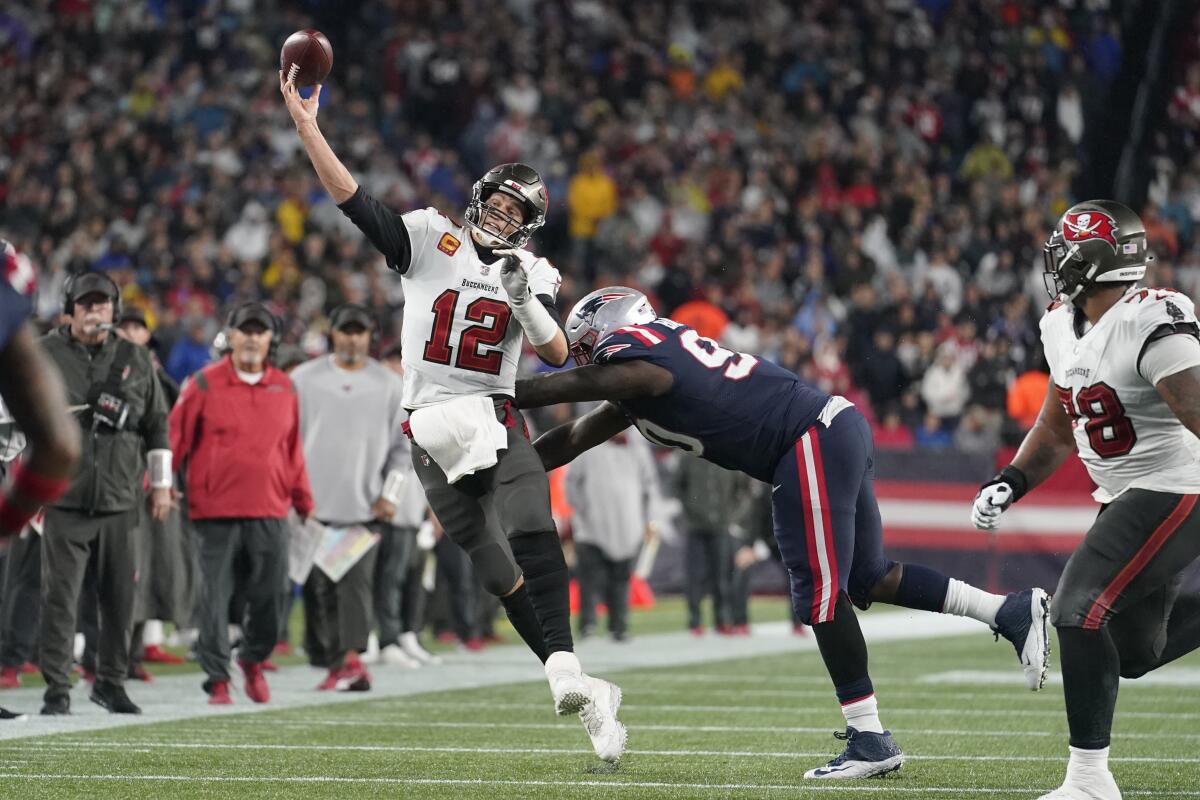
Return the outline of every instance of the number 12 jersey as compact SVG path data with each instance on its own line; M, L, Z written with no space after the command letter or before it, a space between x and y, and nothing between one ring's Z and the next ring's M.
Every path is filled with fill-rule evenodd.
M1070 418L1078 452L1097 488L1092 496L1105 504L1131 488L1180 493L1200 493L1200 441L1183 426L1152 385L1141 373L1142 359L1149 344L1158 337L1178 333L1196 336L1197 324L1192 300L1174 290L1132 288L1091 327L1081 333L1072 304L1053 303L1040 322L1042 340L1057 396Z
M389 267L401 273L405 299L401 341L404 361L403 404L408 410L433 405L456 397L472 395L515 395L516 373L522 347L523 329L513 317L500 278L501 259L488 263L481 259L468 230L431 207L397 215L361 189L340 207L385 257ZM546 259L538 258L529 273L529 289L541 302L554 303L561 281L559 273Z

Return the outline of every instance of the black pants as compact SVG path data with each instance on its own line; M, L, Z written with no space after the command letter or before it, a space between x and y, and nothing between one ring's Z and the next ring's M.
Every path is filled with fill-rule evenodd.
M382 537L376 546L377 554L375 565L373 596L375 618L378 631L380 648L397 643L400 635L404 631L402 615L410 556L415 541L416 527L395 526L384 524L378 530Z
M712 595L714 623L719 626L730 624L730 560L731 538L726 531L693 529L688 531L686 542L686 596L688 608L688 625L693 628L701 626L701 601L710 590Z
M748 609L751 590L750 578L752 567L738 568L734 563L731 555L730 607L731 615L731 621L733 625L749 625ZM730 549L736 552L738 544Z
M1200 496L1132 489L1105 506L1066 566L1052 601L1052 621L1059 633L1065 695L1072 746L1097 749L1108 745L1120 676L1135 678L1200 646L1200 626L1194 621L1195 597L1180 598L1181 572L1200 557ZM1186 613L1179 619L1173 613L1177 606Z
M463 642L480 636L477 620L476 595L478 590L471 561L465 552L443 535L437 542L434 552L437 558L437 587L434 593L445 599L443 620Z
M19 667L25 663L35 661L36 649L41 612L41 537L30 531L26 537L13 539L4 562L3 592L0 596L0 667Z
M243 639L239 654L240 661L260 663L269 656L278 640L283 596L281 589L287 578L288 556L288 534L285 520L268 518L243 518L239 519L207 519L194 522L198 536L202 584L199 608L199 638L196 649L199 662L211 681L229 681L230 643L228 637L231 598L238 582L244 597ZM245 570L235 571L234 565L239 557Z
M431 553L412 547L408 561L402 591L402 600L400 610L400 630L404 633L411 632L420 633L425 624L425 614L428 603L428 593L423 584L425 568L428 559L434 557Z
M320 568L313 567L304 586L305 646L311 665L324 668L339 668L347 651L362 652L366 650L373 622L374 583L379 547L378 542L337 582L332 581ZM367 526L375 531L376 524Z
M98 607L98 649L96 674L98 679L120 686L126 679L141 544L140 508L118 513L93 516L80 512L49 508L46 512L43 540L42 581L43 604L40 666L47 685L46 696L68 692L79 601L84 592L85 575L91 569L95 582L95 602ZM91 601L89 591L84 601Z
M576 550L581 605L579 623L581 631L593 629L596 624L596 605L603 601L608 607L608 631L614 634L623 634L627 632L628 624L629 588L634 559L610 559L599 546L585 543L577 543Z
M516 410L507 411L497 400L497 416L502 419L507 412L514 415L515 425L507 430L507 448L500 452L495 466L449 484L444 472L415 441L412 450L413 463L429 503L449 538L469 555L478 579L486 591L500 598L512 591L522 573L515 560L508 540L518 536L556 530L550 507L548 479L539 456L523 432L523 419ZM488 505L496 524L489 524Z

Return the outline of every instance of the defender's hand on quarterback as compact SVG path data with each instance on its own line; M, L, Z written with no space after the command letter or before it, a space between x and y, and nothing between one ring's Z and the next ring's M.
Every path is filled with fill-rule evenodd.
M1020 470L1010 465L990 480L982 485L975 499L971 516L972 522L978 530L994 530L998 525L1001 514L1025 493L1027 488L1027 480Z
M512 303L521 304L529 298L529 272L538 259L533 253L521 248L496 249L494 252L503 257L503 264L501 268L501 282Z

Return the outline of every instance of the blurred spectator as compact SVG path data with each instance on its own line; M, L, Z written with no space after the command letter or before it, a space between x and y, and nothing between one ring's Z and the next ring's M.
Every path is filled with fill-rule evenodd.
M593 635L597 624L597 605L604 601L608 610L608 632L615 641L627 639L630 580L635 559L645 538L653 533L660 492L657 471L648 443L641 435L626 431L584 453L569 465L566 482L567 499L573 509L572 531L575 548L580 599L579 629L581 637Z
M917 447L925 449L942 449L950 447L953 443L953 432L945 423L943 419L932 413L928 413L916 431L914 439Z
M592 244L600 222L617 211L617 187L612 178L604 171L599 151L590 151L580 156L579 171L570 181L567 200L570 216L570 234L574 244L574 265L583 267L588 274L594 274L597 268L592 262L593 251Z
M331 313L332 356L317 358L296 368L290 375L299 399L300 429L316 519L328 527L343 528L362 526L392 540L391 521L403 496L402 483L413 478L402 426L406 419L401 400L401 378L368 355L376 323L365 306L342 304ZM378 541L335 583L320 569L312 569L304 586L305 612L305 649L312 665L329 670L319 689L370 690L372 680L360 657L368 648L375 597L374 580L380 547ZM384 644L399 649L397 629ZM406 562L408 553L405 547L400 559Z
M1007 411L1010 418L1014 420L1022 431L1027 431L1032 428L1044 403L1050 377L1048 373L1035 367L1019 375L1010 386L1007 397Z
M989 412L980 405L971 405L963 416L953 438L953 445L961 452L987 454L994 453L1000 444L1000 428L998 415Z
M915 443L914 435L911 429L905 425L898 410L890 407L885 413L881 422L873 431L875 446L880 449L901 450L911 449Z
M244 615L243 638L237 660L245 676L245 693L256 703L266 703L271 695L261 667L281 638L281 620L288 567L288 509L294 508L303 521L313 512L313 500L306 472L296 393L287 375L269 364L268 356L278 323L264 305L252 302L236 306L228 321L229 356L205 368L188 381L170 417L171 448L187 475L188 512L198 534L201 583L197 656L207 678L203 685L211 705L230 705L230 645L227 625L233 593L245 598L236 611Z
M415 666L440 663L440 659L427 651L420 642L424 604L424 590L421 586L426 553L433 547L431 523L427 523L429 509L423 488L411 466L411 443L403 433L396 441L402 453L399 463L405 477L400 486L401 493L390 526L381 539L374 584L374 609L380 650L379 659L382 663ZM393 345L382 354L381 363L402 379L404 370L400 345ZM418 546L420 530L428 525L428 543L424 549Z
M925 372L921 383L920 392L929 414L945 423L953 424L961 414L969 398L969 388L963 367L952 344L948 343L942 345L937 352L937 357Z
M740 508L740 494L744 487L744 477L695 456L680 454L673 489L683 508L683 517L686 534L686 595L688 610L688 627L696 636L704 633L701 612L701 604L705 596L711 594L713 625L719 633L731 633L731 608L730 604L732 540L730 530Z
M209 325L207 321L201 318L194 318L185 322L186 335L178 339L169 356L166 367L169 376L177 383L181 383L189 376L209 363L211 359Z

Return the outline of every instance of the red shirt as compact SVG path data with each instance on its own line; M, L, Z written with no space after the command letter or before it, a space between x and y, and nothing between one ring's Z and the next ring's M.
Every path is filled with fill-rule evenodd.
M284 518L292 505L303 517L311 513L314 505L307 476L299 427L298 400L290 379L281 371L269 366L259 383L251 385L239 379L228 357L202 369L188 381L170 416L171 449L179 464L186 464L188 504L190 519L235 518Z

